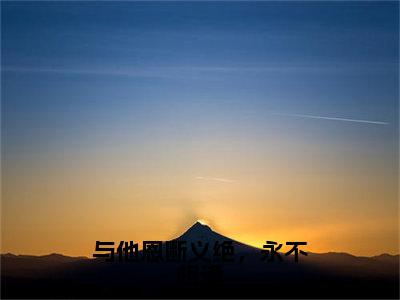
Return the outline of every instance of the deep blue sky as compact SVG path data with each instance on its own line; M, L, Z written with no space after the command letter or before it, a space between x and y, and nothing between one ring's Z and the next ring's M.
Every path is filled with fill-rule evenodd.
M2 64L5 129L13 131L12 136L21 138L31 129L45 140L56 133L73 130L82 131L81 126L92 126L104 130L98 121L124 118L125 114L143 116L151 111L151 118L164 119L167 111L175 107L183 117L191 119L190 114L195 110L220 114L215 118L239 117L244 114L251 114L255 121L262 124L268 111L379 120L390 122L393 127L397 117L398 3L365 2L295 3L200 3L78 2L68 3L33 2L29 3L2 3ZM146 117L136 125L147 127L150 120Z

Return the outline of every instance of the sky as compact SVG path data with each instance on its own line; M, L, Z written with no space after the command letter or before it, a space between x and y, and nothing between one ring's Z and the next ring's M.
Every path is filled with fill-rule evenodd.
M92 2L5 2L1 1L1 74L2 226L1 253L38 254L57 253L92 256L96 241L165 240L178 236L198 219L205 220L215 231L259 248L267 241L308 241L307 250L314 252L347 252L357 255L398 254L398 184L399 2L393 2Z

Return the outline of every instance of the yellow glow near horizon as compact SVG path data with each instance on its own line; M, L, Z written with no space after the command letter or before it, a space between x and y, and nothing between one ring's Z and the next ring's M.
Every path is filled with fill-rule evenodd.
M2 252L21 254L45 254L56 252L68 255L93 255L95 240L110 241L132 240L140 243L144 240L166 240L179 236L198 220L220 234L260 248L267 239L283 243L291 240L308 242L307 250L313 252L347 252L358 255L375 255L385 253L398 254L398 209L397 188L391 162L373 153L348 152L347 147L336 147L320 143L312 148L293 134L290 138L276 137L271 134L274 144L262 144L250 151L245 143L236 143L234 150L226 151L227 141L205 140L201 148L191 143L176 145L176 141L168 141L163 148L157 144L149 150L138 150L136 144L124 144L124 150L96 147L92 152L74 152L65 160L46 157L25 164L9 162L3 174L2 221Z

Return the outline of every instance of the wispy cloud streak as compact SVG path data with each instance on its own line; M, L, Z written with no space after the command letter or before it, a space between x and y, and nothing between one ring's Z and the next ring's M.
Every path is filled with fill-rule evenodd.
M224 178L212 177L208 177L198 176L196 177L195 178L195 179L200 180L210 181L214 181L226 183L233 183L237 181L229 179Z
M47 73L77 75L98 75L119 76L142 77L153 77L170 78L194 76L203 76L212 74L225 75L248 73L250 74L286 72L286 73L323 72L344 72L360 71L365 72L369 70L375 71L386 70L392 65L382 64L325 64L298 64L276 63L270 63L263 65L209 65L205 66L201 65L157 66L133 66L129 67L103 66L88 66L84 67L80 66L71 67L55 66L2 66L2 71L8 72L31 73Z
M312 115L304 114L283 113L282 113L272 113L272 114L281 116L292 117L304 118L317 119L325 120L338 121L351 122L360 123L364 123L378 125L386 125L390 124L388 122L371 120L354 119L350 118L335 117L323 116Z

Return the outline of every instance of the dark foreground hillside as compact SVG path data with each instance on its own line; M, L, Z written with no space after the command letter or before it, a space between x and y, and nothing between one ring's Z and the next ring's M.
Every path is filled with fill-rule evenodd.
M260 260L260 250L232 240L216 233L206 226L196 224L176 240L194 241L198 239L211 244L216 241L232 241L235 245L234 261L196 260L189 256L186 262L175 263L162 261L158 262L139 261L135 262L106 262L102 259L72 258L56 254L45 256L18 256L7 254L1 256L1 294L2 298L388 298L399 299L399 256L383 255L372 257L357 257L344 253L309 254L300 258L298 263L294 262L293 257L288 257L283 261L266 262Z

